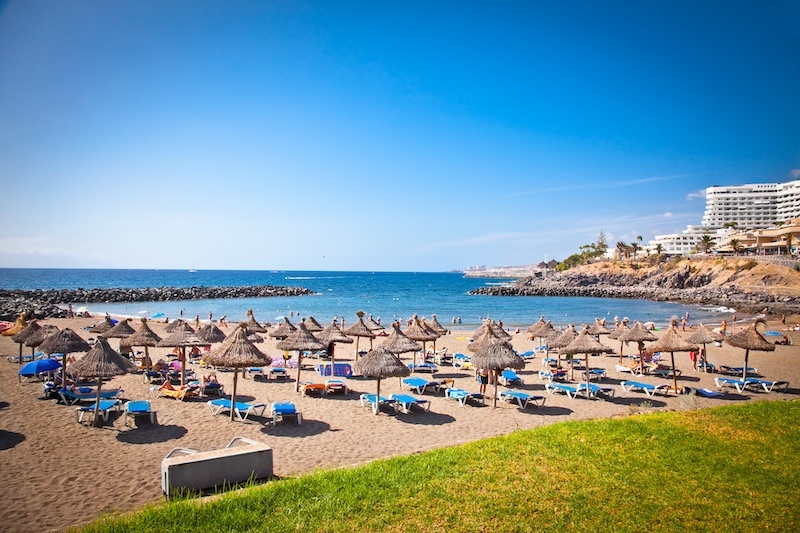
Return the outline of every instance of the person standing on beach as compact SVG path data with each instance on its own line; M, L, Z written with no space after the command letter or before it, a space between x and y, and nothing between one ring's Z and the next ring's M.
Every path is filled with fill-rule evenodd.
M488 375L489 373L487 369L476 369L476 376L479 383L479 394L485 395L487 386L489 379Z

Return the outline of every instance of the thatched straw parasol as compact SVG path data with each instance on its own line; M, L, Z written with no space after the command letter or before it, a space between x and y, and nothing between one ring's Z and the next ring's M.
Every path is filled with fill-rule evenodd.
M589 329L589 334L596 336L603 335L608 335L612 333L612 331L604 326L598 318L595 318L595 322Z
M437 314L432 314L432 318L429 323L430 328L440 336L446 335L449 330L442 325L440 323L437 318Z
M325 345L316 338L305 326L305 318L298 325L297 330L290 336L275 345L279 349L288 351L293 350L298 352L296 391L299 391L301 367L302 365L303 350L314 351L325 349Z
M372 314L369 314L367 320L366 318L365 324L369 330L374 332L381 331L385 330L385 328L374 320Z
M559 351L568 355L582 354L586 355L585 373L586 387L587 398L590 394L590 377L589 354L612 353L614 350L602 344L593 337L589 332L589 328L585 325L580 334L571 342ZM574 373L574 365L570 371Z
M357 361L359 357L359 341L361 337L365 337L371 340L375 338L375 334L367 327L363 319L365 315L365 311L359 311L355 313L358 318L357 322L352 326L344 331L345 334L349 336L356 337L355 350L355 360Z
M295 332L297 328L290 322L288 318L284 317L284 322L278 326L271 332L269 332L269 336L278 339L284 339L288 337ZM248 324L248 330L249 328L249 322Z
M708 355L706 345L715 342L721 342L725 337L724 335L715 333L700 323L697 327L695 331L687 340L692 343L702 345L702 351L701 351L703 370L707 372L707 365Z
M415 353L421 350L422 346L408 337L401 331L399 322L394 322L392 325L392 331L381 346L381 347L398 356L403 353Z
M199 329L196 333L197 337L209 343L217 343L222 342L226 338L226 334L221 330L215 325L215 324L211 323L206 325Z
M659 339L649 346L646 351L651 355L657 352L670 352L671 356L672 373L673 381L673 388L676 393L678 392L677 381L677 377L675 371L674 352L680 352L699 351L699 346L691 343L682 338L678 332L677 328L678 324L678 318L672 317L668 331Z
M577 331L575 329L573 324L569 324L567 328L554 340L549 343L549 347L559 349L557 360L557 368L560 368L560 349L570 344L578 335Z
M436 337L432 341L432 349L435 354L436 351L436 342L439 337L444 335L447 332L443 333L436 328L434 326L432 322L423 317L420 323L422 327L430 333Z
M759 318L746 329L730 336L726 337L725 342L733 346L740 348L745 349L745 359L743 371L743 380L747 379L747 370L750 351L775 351L775 346L764 338L757 330L757 325L763 325L766 329L767 323L763 318Z
M238 376L238 369L253 366L264 366L272 364L272 359L261 352L254 344L247 340L246 333L247 323L242 323L220 345L214 349L204 358L210 365L234 368L233 389L231 397L230 421L235 420L235 411Z
M17 317L13 326L7 329L0 334L3 336L13 336L19 333L24 330L27 325L25 317L27 315L23 312Z
M623 344L626 342L637 342L637 344L645 342L651 342L659 339L639 321L635 321L634 326L616 337L616 339L620 341L620 356L619 361L622 362L623 356Z
M623 334L631 329L628 325L628 320L626 317L619 325L610 335L609 333L609 338L615 340L619 338L619 336Z
M265 339L260 335L257 333L251 331L248 326L248 328L246 328L247 339L254 343L263 343Z
M396 355L386 350L383 346L379 347L371 351L355 363L355 368L356 372L367 378L377 378L376 395L376 400L373 406L373 413L377 415L380 403L380 382L382 378L393 377L402 377L410 375L410 371Z
M136 371L135 364L112 349L104 337L100 337L89 351L71 366L73 373L85 377L94 377L98 378L93 424L96 428L101 425L100 409L101 391L103 379Z
M525 362L513 349L509 343L501 340L493 335L490 329L487 328L485 335L473 344L480 345L473 355L471 361L478 368L489 370L492 372L492 377L494 385L493 400L493 408L496 408L497 401L498 375L498 371L507 368L521 369L525 367Z
M425 342L428 341L433 341L437 338L436 334L422 326L417 315L415 314L412 319L412 325L406 329L404 333L409 339L422 342L423 359L424 358ZM416 352L414 352L413 361L414 366L416 366Z
M544 315L541 315L539 320L535 323L533 324L526 330L526 334L529 334L533 336L537 336L535 334L538 330L540 328L544 326L545 324Z
M209 346L210 342L199 339L192 328L188 324L184 323L171 334L157 343L157 347L181 347L180 359L181 365L181 386L186 385L186 346Z
M335 318L331 324L323 329L320 333L316 335L317 339L325 345L328 354L331 360L330 364L331 371L330 376L335 377L335 343L354 343L353 339L346 336L338 327Z
M495 336L505 341L511 341L512 339L511 335L510 335L491 320L487 319L488 320L484 320L482 325L476 329L472 336L472 340L476 340L482 336L483 336L486 328L490 328Z
M250 317L248 323L247 321L247 326L250 331L258 333L268 333L268 329L259 324L256 320L253 313L252 309L249 309L245 315Z
M542 316L538 322L530 327L527 332L531 337L539 339L539 345L540 351L543 343L543 340L551 336L556 330L552 325L551 321L543 322L544 316ZM550 346L548 342L545 357L549 357L549 350Z
M308 316L305 323L307 330L312 333L321 332L323 328L316 320L313 316Z
M23 361L22 348L23 343L32 335L37 331L41 330L41 327L36 320L33 320L21 331L12 336L12 340L19 344L19 364L21 365ZM34 350L32 346L31 355L34 356Z
M184 324L188 326L188 324L182 319L176 319L176 320L166 325L164 329L165 333L173 333Z
M100 334L99 337L107 338L123 338L131 335L135 333L135 330L129 325L130 319L125 319L120 321L110 329Z
M90 345L81 337L70 328L57 331L48 337L39 345L39 349L43 352L49 354L59 353L63 354L62 369L62 386L66 383L67 369L67 357L69 353L81 352L85 352L91 349ZM30 338L25 342L31 342Z
M157 346L157 343L161 341L161 337L154 333L147 323L147 318L142 317L141 320L141 327L131 335L121 340L120 345L126 345L131 347L136 346L143 346L145 350L145 356L144 360L145 366L145 372L149 372L151 363L148 348Z
M102 321L92 326L88 331L92 333L98 333L96 334L104 333L112 329L116 325L108 315Z
M47 324L34 331L25 341L25 345L31 347L32 350L41 345L46 339L59 331L58 326Z

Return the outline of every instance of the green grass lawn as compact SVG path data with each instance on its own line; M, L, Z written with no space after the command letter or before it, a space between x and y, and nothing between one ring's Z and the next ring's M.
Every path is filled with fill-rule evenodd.
M153 506L134 514L100 519L81 531L147 531L258 532L271 531L397 531L655 531L678 530L800 531L800 401L788 402L758 402L706 410L659 413L608 420L562 423L422 454L375 462L359 468L329 471L264 484L203 501L187 500Z

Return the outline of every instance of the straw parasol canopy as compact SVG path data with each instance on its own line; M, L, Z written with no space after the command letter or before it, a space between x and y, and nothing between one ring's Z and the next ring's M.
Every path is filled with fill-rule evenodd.
M691 343L682 338L678 332L677 328L678 324L678 318L672 317L668 331L646 349L647 353L651 355L657 352L670 352L671 356L672 373L673 381L673 389L678 393L677 380L675 372L674 353L679 352L699 351L699 346Z
M141 320L141 325L138 330L128 337L124 338L120 341L121 347L123 344L131 347L136 346L143 346L145 349L145 357L144 361L145 365L145 371L149 373L151 362L149 355L148 348L157 346L158 343L163 339L152 330L147 323L147 318L142 317Z
M610 334L609 333L609 338L615 340L619 338L623 334L631 329L628 325L628 320L624 319L614 331Z
M545 324L544 315L541 315L539 320L528 328L527 327L526 333L535 336L537 335L535 335L539 328L543 327Z
M612 331L604 326L598 318L595 318L595 322L589 329L589 334L596 336L603 335L608 335L612 333Z
M420 322L417 314L414 314L412 320L412 325L406 329L404 333L409 339L422 342L422 350L424 351L426 341L433 341L438 337L435 333L423 327ZM414 364L416 367L416 352L414 352Z
M385 328L376 322L373 318L372 314L369 314L367 319L365 322L365 324L370 331L381 331L385 330Z
M115 325L109 316L105 316L104 320L92 326L88 331L92 333L98 333L96 334L104 333L112 329Z
M365 315L365 311L358 311L355 315L359 318L354 325L344 331L345 335L356 337L355 350L355 358L357 362L359 357L358 352L360 338L365 337L370 339L370 341L375 338L375 334L367 327L363 319Z
M766 340L757 329L757 326L762 325L766 328L768 323L762 318L759 318L746 329L735 334L728 336L724 341L731 345L740 348L745 349L745 361L743 371L743 380L747 378L747 370L750 351L774 351L776 346Z
M197 337L209 343L214 343L223 342L227 335L214 324L210 323L211 324L206 325L199 329L196 333Z
M440 336L447 334L449 330L443 326L441 324L438 320L436 314L432 314L432 318L428 324L432 330Z
M247 338L246 333L247 323L241 323L220 345L212 350L205 358L206 362L212 365L237 369L252 366L265 366L272 364L272 359L263 353L251 342ZM234 421L238 376L238 370L234 370L233 388L231 399L230 421Z
M48 324L43 326L42 326L31 334L25 341L25 345L31 347L32 349L39 346L49 337L59 331L58 326Z
M393 377L401 377L408 376L410 372L409 368L403 364L401 360L382 346L371 351L355 363L355 371L365 377L377 379L376 394L376 400L373 405L373 413L377 415L380 402L380 382L382 378Z
M17 317L13 326L5 330L0 334L3 336L13 336L19 333L24 330L27 325L25 318L26 314L23 312Z
M43 352L49 354L59 353L63 354L62 369L62 385L66 382L65 380L67 373L67 357L69 353L90 351L91 347L87 342L70 328L57 331L48 337L39 345L39 349ZM30 338L25 342L31 342Z
M620 363L622 362L623 354L623 343L633 341L639 343L656 341L658 338L639 321L635 321L634 326L615 338L620 341Z
M290 322L288 318L284 317L284 322L278 326L271 332L269 332L269 336L278 339L284 339L286 338L296 331L297 328ZM249 329L249 322L248 327Z
M703 370L707 370L707 350L706 345L711 343L724 341L725 335L715 333L701 323L700 323L692 335L687 340L692 343L702 345L701 358L702 360Z
M549 342L549 347L559 349L563 348L571 343L578 335L577 331L575 329L573 324L569 324L567 328L554 340ZM561 368L560 367L560 350L558 353L557 367Z
M474 344L480 343L480 347L475 352L472 357L472 363L478 368L490 370L493 375L494 390L493 399L493 409L497 406L498 371L507 368L521 369L525 367L525 362L513 349L510 344L493 336L491 330L487 329L484 337Z
M181 365L181 386L184 386L186 382L185 376L186 370L186 346L209 346L210 343L199 338L188 324L183 323L171 334L157 343L157 347L181 347L180 359Z
M103 379L136 371L136 365L109 346L107 339L101 336L91 349L72 365L72 370L76 375L98 378L97 392L94 412L93 425L97 427L101 426L101 418L99 414L99 409Z
M172 333L178 329L179 328L184 324L189 325L182 319L178 319L174 321L166 325L167 326L163 329L167 333Z
M250 331L258 333L268 333L268 329L259 324L254 317L253 310L249 309L245 315L250 317L247 323L247 327Z
M335 318L329 325L316 335L317 339L325 345L328 354L331 360L330 365L331 371L330 376L335 377L335 343L354 343L353 339L346 336L338 327Z
M307 329L313 333L320 332L324 329L314 317L309 315L306 320L305 324Z
M544 316L541 316L540 321L528 328L527 333L533 338L539 338L539 347L541 351L543 340L551 336L556 331L551 321L544 322ZM549 357L549 351L550 345L548 342L545 357Z
M503 340L508 341L512 340L512 337L505 331L497 325L493 323L494 322L488 319L483 322L481 326L476 329L472 336L473 341L479 339L484 333L486 328L490 328L495 336Z
M265 339L260 335L259 334L252 331L248 328L246 328L247 339L254 343L263 343Z
M422 346L408 337L401 331L399 322L394 322L392 325L392 331L388 336L381 346L383 348L391 353L398 355L411 352L415 353L421 350Z
M604 345L595 339L589 332L589 328L585 325L580 334L571 342L560 350L560 353L564 353L568 355L582 354L586 354L585 375L587 389L586 390L588 397L590 390L589 382L590 375L589 354L613 353L613 349ZM574 366L570 371L574 373Z
M125 319L120 321L110 329L99 335L99 337L107 338L121 338L126 337L135 333L135 330L129 325L130 319Z
M304 351L316 351L324 349L326 346L315 337L305 326L305 318L298 325L296 331L290 336L276 344L277 348L283 350L293 350L298 352L297 376L296 385L296 391L299 391L302 355Z
M23 360L22 351L22 346L25 341L33 334L41 329L41 327L36 320L33 320L21 331L12 336L12 340L19 344L19 364L22 364ZM31 352L33 356L34 351L32 346Z

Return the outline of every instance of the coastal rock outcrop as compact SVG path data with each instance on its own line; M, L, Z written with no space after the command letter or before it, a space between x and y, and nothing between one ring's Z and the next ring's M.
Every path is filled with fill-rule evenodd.
M707 264L697 261L683 261L677 263L661 264L652 268L622 267L607 263L560 272L549 273L547 278L532 276L520 279L509 285L484 287L473 290L470 294L513 296L570 296L639 299L711 304L732 307L743 312L759 313L766 308L773 313L800 312L799 273L791 269L780 271L773 266L763 267L746 262L733 262L720 266L718 260Z
M304 287L259 285L257 286L222 287L185 287L85 289L35 290L0 290L0 320L12 320L23 311L28 317L45 318L66 318L67 311L58 305L95 303L140 302L209 299L219 299L310 295L314 292Z

